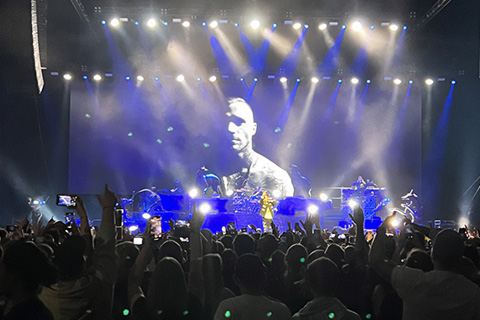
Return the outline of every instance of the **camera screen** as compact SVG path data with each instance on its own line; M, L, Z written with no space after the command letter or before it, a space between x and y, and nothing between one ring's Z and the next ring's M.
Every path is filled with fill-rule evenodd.
M76 196L64 195L57 195L57 204L58 206L62 206L75 207L76 205Z

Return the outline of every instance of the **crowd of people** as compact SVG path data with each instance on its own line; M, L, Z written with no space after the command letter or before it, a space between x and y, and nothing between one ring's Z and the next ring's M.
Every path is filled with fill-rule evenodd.
M400 217L389 216L374 233L364 231L364 216L361 208L355 208L351 218L355 225L344 236L321 229L317 215L308 216L304 222L280 234L274 224L272 232L261 233L253 226L241 232L231 228L217 235L201 227L205 217L194 208L188 225L176 226L157 237L150 233L152 221L147 222L141 245L134 244L130 236L118 241L115 231L114 207L117 201L115 194L105 186L105 193L97 198L103 209L99 230L92 230L82 201L79 197L76 209L81 224L50 221L45 225L20 222L12 229L0 229L0 304L2 319L227 319L455 319L480 319L479 234L464 228L458 231L426 228L404 219L394 229L392 221Z

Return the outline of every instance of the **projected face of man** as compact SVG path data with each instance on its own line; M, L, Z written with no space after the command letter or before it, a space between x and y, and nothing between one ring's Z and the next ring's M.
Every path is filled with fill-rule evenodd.
M229 118L228 130L232 133L232 147L242 156L246 153L253 151L252 146L252 136L256 134L257 124L254 122L253 113L249 105L242 99L233 99L229 101L229 106L230 112L226 113Z

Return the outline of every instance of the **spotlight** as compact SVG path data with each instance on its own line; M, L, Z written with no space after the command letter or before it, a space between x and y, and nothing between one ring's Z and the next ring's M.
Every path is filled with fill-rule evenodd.
M318 83L319 81L320 80L316 77L312 77L311 80L312 83Z
M144 77L140 75L138 77L137 75L137 80L141 82L144 81Z
M168 26L168 22L166 21L165 21L162 23L166 26Z
M102 79L101 75L97 74L96 73L93 77L93 80L98 81L102 80Z
M373 25L371 25L370 28L372 30L374 30L375 26Z
M183 21L182 24L183 27L188 28L190 27L190 22L188 21Z
M200 213L205 214L207 214L210 210L211 212L211 206L207 203L205 202L201 204L198 209Z
M103 19L101 22L102 25L105 25L106 23L105 19L104 21Z
M198 194L198 189L194 188L192 189L188 192L188 194L192 199L196 197Z
M409 84L413 84L414 81L413 80L409 80Z
M452 79L451 84L455 85L457 83L455 82L457 81L453 80Z
M351 198L348 202L348 206L353 209L357 207L358 205L357 201L356 201L352 199Z
M399 29L398 25L394 24L391 24L389 27L390 30L393 31L397 31Z
M152 18L147 21L147 26L151 28L153 28L157 25L157 21L154 19Z
M407 26L405 26L404 25L403 30L406 30L407 28Z
M342 25L342 29L346 29L346 25Z
M201 81L201 78L199 77L198 76L196 80L199 82Z
M277 27L277 24L275 23L273 23L272 27L275 28Z
M110 25L113 27L118 27L120 23L119 19L117 18L113 18L112 20L111 18Z
M214 20L212 22L211 21L209 25L211 28L215 28L218 27L218 21Z
M287 78L285 77L281 77L280 80L281 83L286 83L287 82Z
M299 82L302 80L299 78L298 77L296 81Z
M133 23L137 26L140 24L138 23L140 22L136 21Z
M371 80L369 78L366 82L368 83L366 84L370 84L371 82Z
M259 28L260 24L261 23L257 20L252 20L250 24L251 28L255 30Z
M159 77L155 77L155 79L154 77L155 81L159 81Z
M206 26L206 22L202 22L202 26Z
M393 221L392 219L391 225L394 227L396 227L400 225L400 220L398 219L394 219Z
M297 22L298 23L294 23L293 26L294 29L297 30L301 28L301 24Z
M425 81L426 85L430 85L429 86L433 85L434 81L435 80L430 79L426 79Z
M71 76L73 75L66 73L68 74L64 74L63 77L64 79L70 81L68 80L72 80L73 77Z
M324 202L328 200L328 198L327 194L323 193L321 193L320 196L321 201L325 201Z
M362 27L361 23L357 21L355 21L352 25L352 30L356 32L357 32L361 31Z
M151 215L148 213L143 213L142 216L143 219L147 220L151 218Z
M128 228L130 232L134 232L134 231L138 230L138 225L133 225Z
M339 78L338 83L342 83L342 79L340 79Z
M244 80L244 78L240 78L240 81L243 82Z
M126 76L125 79L128 81L130 81L131 77L130 79L130 76Z
M313 205L309 205L307 208L307 212L310 214L314 214L318 213L319 208L318 207L318 206L311 204Z
M325 30L327 28L327 24L326 23L322 23L319 25L319 29L321 30Z
M310 27L308 26L310 25L306 24L305 23L304 28L308 29Z
M234 26L237 27L240 25L238 23L234 23Z
M89 79L88 78L87 74L86 76L85 74L82 78L85 80Z
M209 81L213 83L214 82L217 80L216 76L210 76L209 79Z
M402 83L402 81L401 80L397 78L398 79L394 79L393 83L394 81L394 84L398 85Z
M279 198L281 195L282 194L280 190L276 189L278 190L273 190L272 194L274 198Z
M359 83L359 79L354 77L354 78L351 79L351 83L354 84L358 84Z
M181 74L176 77L176 81L181 82L183 82L185 79L185 77Z
M253 80L255 81L253 82L257 82L258 80L259 79L255 77Z

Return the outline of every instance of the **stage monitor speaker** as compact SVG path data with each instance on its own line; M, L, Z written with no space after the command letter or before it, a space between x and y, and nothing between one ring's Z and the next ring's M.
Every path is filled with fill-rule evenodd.
M44 84L42 69L46 67L46 0L1 0L0 5L0 80L8 92L33 94L42 92Z

